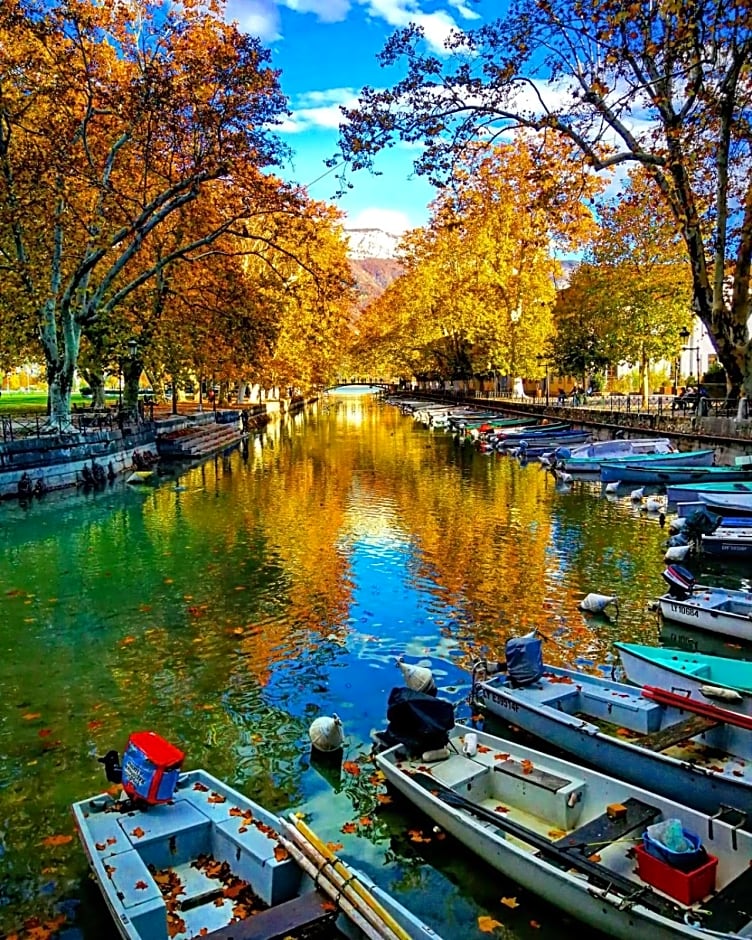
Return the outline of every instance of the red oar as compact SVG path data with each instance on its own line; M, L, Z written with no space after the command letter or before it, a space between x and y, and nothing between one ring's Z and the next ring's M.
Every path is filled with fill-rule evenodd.
M668 705L689 711L717 721L737 726L752 731L752 717L732 711L707 703L688 698L684 695L653 686L643 686L642 691L642 696L661 704Z

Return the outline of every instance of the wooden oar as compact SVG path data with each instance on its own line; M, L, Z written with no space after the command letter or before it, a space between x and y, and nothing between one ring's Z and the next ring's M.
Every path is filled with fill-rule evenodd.
M689 698L682 694L657 687L649 686L643 686L641 695L662 705L668 705L698 714L711 719L739 727L748 730L752 730L752 717L707 703Z
M352 890L359 899L398 940L411 940L410 936L353 873L321 840L303 821L293 814L289 814L292 824L284 823L288 832L315 849L318 855L325 859L329 866L343 881L348 888Z

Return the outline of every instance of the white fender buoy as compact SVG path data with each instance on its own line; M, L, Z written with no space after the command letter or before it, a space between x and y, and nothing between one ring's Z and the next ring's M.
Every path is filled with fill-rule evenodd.
M580 603L579 607L581 610L593 613L603 613L608 606L612 604L615 606L618 614L618 598L615 596L604 595L596 593L588 593Z
M673 533L679 532L686 526L687 520L685 517L675 517L670 521L669 526L669 531Z
M558 480L563 483L571 483L573 480L573 475L565 471L558 469L554 469L554 473Z
M656 513L665 510L665 504L664 500L656 496L649 496L646 500L645 507L647 512L651 512Z
M672 546L668 548L664 556L664 561L669 562L683 562L690 551L691 545L681 545L679 546Z
M430 669L421 666L406 664L400 656L395 662L402 672L406 686L414 691L422 692L433 696L437 691L433 675Z
M740 702L743 698L741 694L735 690L721 687L705 686L701 686L700 689L701 694L706 697L728 702Z
M620 484L617 480L617 482L611 482L606 484L605 491L608 494L617 493Z
M641 501L644 495L644 488L639 488L632 491L630 495L631 500L636 502Z
M344 740L342 723L337 714L330 716L323 716L314 720L309 729L309 736L312 744L315 749L322 752L331 752L340 749L343 745Z

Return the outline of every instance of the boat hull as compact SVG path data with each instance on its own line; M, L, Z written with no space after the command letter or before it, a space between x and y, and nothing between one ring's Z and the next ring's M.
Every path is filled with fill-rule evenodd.
M742 592L727 593L721 590L709 590L694 593L685 599L678 599L667 594L658 598L659 609L664 618L695 628L746 641L752 641L752 593Z
M686 694L690 698L703 703L711 702L730 711L752 716L752 663L674 649L669 649L617 642L613 645L618 651L625 674L631 683L640 686L655 686ZM732 697L725 698L712 691L720 689L732 693Z
M670 471L672 467L682 469L707 468L712 467L715 455L713 449L689 452L650 456L636 460L610 461L602 466L600 474L602 482L639 482L647 484L657 484L666 482L661 476L662 471Z

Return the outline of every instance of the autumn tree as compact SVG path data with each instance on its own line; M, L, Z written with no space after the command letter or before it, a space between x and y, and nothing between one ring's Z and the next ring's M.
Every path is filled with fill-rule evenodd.
M650 364L660 359L674 359L681 347L681 329L686 327L691 315L691 282L679 236L660 202L656 205L646 172L640 168L634 170L621 191L598 206L599 224L585 252L585 261L573 274L569 286L558 298L556 312L558 331L553 358L565 373L580 375L609 363L615 367L621 363L638 367L643 397L647 402Z
M747 3L714 4L706 0L618 3L606 0L514 0L507 16L481 28L451 35L443 58L427 52L423 30L413 25L394 34L380 57L384 67L404 63L407 75L387 90L363 89L358 107L348 111L341 132L341 151L354 169L372 166L376 152L398 140L423 144L416 166L436 181L444 181L462 150L479 138L492 141L515 125L546 130L575 144L587 164L598 171L639 164L645 168L683 238L691 274L694 311L709 331L733 389L743 388L752 397L752 351L749 328L752 249L752 176L750 172L749 77L752 26Z
M0 11L0 243L5 276L3 288L17 297L36 324L46 362L53 422L68 424L71 388L83 334L100 328L135 290L231 230L241 233L244 216L257 205L263 170L279 162L286 152L271 131L285 112L285 100L260 42L223 23L219 4L137 2L93 5L87 0L70 0L38 5L32 0L9 0ZM208 225L184 237L175 219L219 188L232 189L232 199L221 200L222 214L207 213ZM278 184L273 212L296 201L297 193ZM170 223L175 237L156 246L157 235Z
M406 272L375 310L377 320L386 306L392 306L403 326L399 331L408 350L421 345L424 357L433 359L433 370L446 377L466 377L489 369L513 376L535 371L540 350L553 331L551 313L560 267L554 250L569 251L584 238L592 223L588 202L600 184L571 159L565 148L545 145L544 135L525 133L500 146L474 146L454 166L451 181L434 203L430 225L411 234L404 242ZM383 335L395 349L394 317ZM392 303L395 296L402 296L399 305Z

